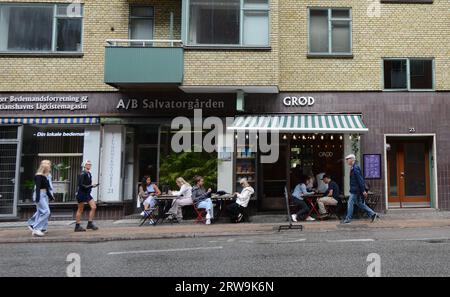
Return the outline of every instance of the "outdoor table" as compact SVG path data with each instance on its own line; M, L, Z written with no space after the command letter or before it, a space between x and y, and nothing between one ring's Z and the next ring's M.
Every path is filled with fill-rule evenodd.
M317 193L319 194L315 194L302 197L306 200L310 207L311 208L308 214L309 217L312 213L314 213L316 214L318 219L322 219L322 216L321 216L317 206L317 200L325 196L323 195L325 194Z
M222 214L226 204L232 201L234 201L234 195L232 194L226 194L222 195L212 194L211 197L212 202L217 201L218 203L218 209L219 207L218 213L216 217L217 220Z

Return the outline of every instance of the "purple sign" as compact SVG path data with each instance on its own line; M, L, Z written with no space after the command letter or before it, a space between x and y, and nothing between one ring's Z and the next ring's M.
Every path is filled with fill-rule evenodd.
M364 154L363 156L364 164L363 162L364 168L364 175L366 179L381 179L381 154Z

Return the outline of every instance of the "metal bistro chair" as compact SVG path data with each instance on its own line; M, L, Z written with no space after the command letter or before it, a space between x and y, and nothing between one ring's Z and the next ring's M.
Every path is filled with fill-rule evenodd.
M381 199L381 193L377 192L370 192L369 191L368 196L366 199L366 203L371 209L375 210L378 204Z
M205 224L206 222L206 209L202 208L197 208L194 202L193 207L197 217L195 218L194 223L194 224L198 224L200 223Z

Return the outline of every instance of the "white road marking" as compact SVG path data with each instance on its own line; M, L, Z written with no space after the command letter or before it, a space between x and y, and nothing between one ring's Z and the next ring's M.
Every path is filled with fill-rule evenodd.
M300 238L302 239L288 240L283 241L275 240L271 240L263 242L261 243L274 243L278 244L289 243L294 243L306 241L306 238Z
M108 253L108 255L115 255L132 254L136 254L155 253L176 252L185 251L207 250L212 250L221 249L224 247L220 246L217 246L213 247L205 247L187 248L171 249L151 250L131 251L111 252Z
M342 240L327 240L327 242L372 242L376 240L373 239L346 239Z
M439 238L412 238L394 239L389 239L387 240L394 241L446 241L450 240L450 238L446 237L443 237Z

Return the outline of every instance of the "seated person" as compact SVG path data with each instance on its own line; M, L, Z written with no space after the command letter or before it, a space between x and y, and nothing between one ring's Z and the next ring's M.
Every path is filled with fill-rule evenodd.
M172 191L171 195L172 194L178 197L172 201L172 205L168 212L168 214L175 218L179 221L183 219L182 212L182 206L193 205L192 194L192 186L181 177L176 178L176 183L180 190L178 191Z
M316 175L317 187L317 192L320 193L326 193L328 189L328 186L323 180L324 175L327 175L323 172L320 172L320 173Z
M192 189L192 199L195 206L199 209L205 209L207 213L206 216L206 223L207 225L211 224L211 219L213 219L214 214L212 201L210 197L212 191L211 189L205 190L204 185L204 180L201 176L197 176L193 178L195 184Z
M324 183L328 185L328 189L324 197L320 198L317 202L319 207L319 213L324 216L328 215L325 208L325 205L337 205L340 198L339 199L340 192L339 187L336 182L332 180L330 176L326 175L324 175L322 179Z
M141 184L139 188L139 198L142 202L143 200L143 205L144 211L140 214L144 216L146 211L152 208L156 205L156 197L161 194L161 192L156 184L152 183L151 179L149 176L145 176L141 183Z
M292 194L294 204L296 204L299 208L298 214L292 214L291 216L293 221L296 222L299 220L315 221L316 220L308 215L310 209L304 200L305 196L313 195L315 192L307 192L307 184L311 182L311 177L304 175L300 178L300 182L295 188Z
M241 193L235 193L236 198L237 198L235 202L231 203L227 208L228 213L229 211L231 221L237 223L241 222L243 217L242 211L247 207L251 197L254 193L254 189L250 186L246 178L242 178L240 181L240 185L241 185L243 189L242 189Z

